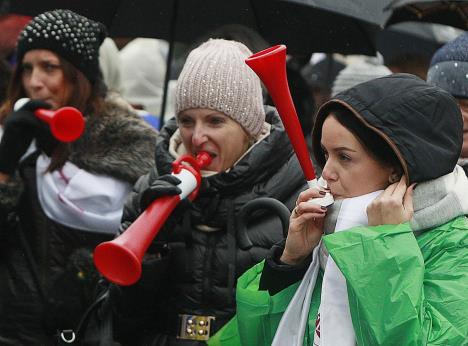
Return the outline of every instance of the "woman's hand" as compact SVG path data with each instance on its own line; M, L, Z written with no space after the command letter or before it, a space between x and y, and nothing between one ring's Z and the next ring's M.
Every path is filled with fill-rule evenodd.
M369 226L373 226L389 224L400 224L409 221L413 215L413 204L412 197L415 185L414 183L411 186L407 187L403 176L399 182L390 185L367 207L367 211Z
M293 265L302 262L312 251L319 242L323 233L323 228L324 218L326 214L326 208L316 204L309 202L310 199L323 197L326 192L317 190L317 188L311 188L302 192L299 196L296 202L296 206L291 215L289 228L284 251L280 259L284 263Z

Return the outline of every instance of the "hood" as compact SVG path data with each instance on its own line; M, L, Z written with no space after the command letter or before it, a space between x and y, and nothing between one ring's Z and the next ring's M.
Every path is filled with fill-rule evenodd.
M346 108L368 127L375 131L388 143L395 153L401 164L408 183L421 182L437 178L452 172L460 155L463 138L463 121L459 107L455 100L450 94L439 88L429 85L414 75L406 74L395 74L365 82L338 94L319 109L313 131L313 145L314 155L318 163L323 167L325 160L320 143L323 122L333 108L340 107Z

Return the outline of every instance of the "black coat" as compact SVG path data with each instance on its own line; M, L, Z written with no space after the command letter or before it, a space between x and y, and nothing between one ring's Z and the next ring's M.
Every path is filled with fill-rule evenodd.
M60 329L68 329L75 328L84 311L95 298L95 289L98 276L92 261L92 251L100 242L111 239L112 235L100 233L98 229L94 232L77 230L62 225L52 220L45 215L38 198L36 172L37 151L24 160L19 169L20 179L13 180L22 184L22 193L18 203L13 207L11 195L13 189L18 192L13 183L0 189L0 275L0 345L52 345L51 337ZM133 184L142 175L148 172L151 166L148 162L154 154L154 145L156 141L156 132L142 120L117 104L106 103L106 114L88 119L83 137L72 144L69 160L79 167L93 173L112 177ZM10 218L6 222L7 212Z
M256 214L250 225L248 233L253 245L250 249L240 249L237 239L236 218L242 206L249 201L259 197L272 197L284 203L291 210L300 191L306 188L303 174L278 115L271 107L267 112L267 120L272 126L270 135L260 142L227 173L220 173L203 179L199 195L194 202L179 207L171 216L153 243L152 258L144 261L142 279L134 286L120 289L116 296L116 312L126 323L118 328L122 333L127 326L126 336L123 332L120 339L131 345L139 344L134 335L143 335L144 344L158 345L177 344L175 338L178 314L210 315L217 317L211 329L218 330L235 314L235 282L244 271L264 258L272 245L284 238L282 226L277 217L270 214ZM128 201L124 211L123 230L140 214L139 200L140 195L154 179L163 174L169 173L174 159L168 152L169 139L177 128L175 121L170 121L160 133L156 150L156 166L150 174L136 184L134 194ZM200 230L196 225L206 225L219 230L209 232Z

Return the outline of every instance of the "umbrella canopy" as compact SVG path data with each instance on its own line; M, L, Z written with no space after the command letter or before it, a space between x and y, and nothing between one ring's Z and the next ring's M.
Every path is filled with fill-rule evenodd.
M376 44L377 50L383 55L385 63L389 63L396 57L408 55L416 55L430 60L435 51L444 44L454 39L464 31L452 27L439 24L419 22L405 22L392 25L376 34Z
M391 14L385 25L390 25L395 23L407 21L417 21L437 23L451 26L459 28L463 30L468 30L468 1L464 0L426 0L422 1L408 0L393 0L384 10Z
M33 16L50 9L65 7L103 23L107 26L111 37L144 37L165 39L170 42L169 52L167 60L167 68L169 72L173 53L174 42L194 43L201 37L224 25L233 24L241 25L256 31L271 44L287 44L289 54L304 55L316 52L375 55L374 36L386 18L383 9L390 0L374 0L364 2L360 0L249 0L224 1L216 0L171 0L159 1L137 0L69 0L65 3L61 0L16 0L11 3L11 12ZM164 114L169 73L166 72L165 88L161 114Z
M329 52L337 52L345 54L375 54L373 35L383 21L384 15L382 9L389 0L375 0L364 3L360 0L242 0L230 1L208 0L174 0L158 1L136 0L101 0L97 1L85 0L15 0L10 3L10 12L33 16L53 8L67 8L104 23L113 37L150 37L189 43L223 25L230 24L240 24L257 31L271 44L282 43L287 44L289 53L306 54L316 51Z
M229 24L240 24L255 30L271 44L283 43L287 45L289 54L306 54L316 51L329 52L371 54L376 53L371 39L381 23L382 1L373 1L381 6L368 6L357 0L342 1L308 0L243 0L229 1L207 0L172 0L153 2L142 0L124 0L114 20L111 32L117 36L127 35L163 38L169 41L173 40L187 43L191 43L221 26Z

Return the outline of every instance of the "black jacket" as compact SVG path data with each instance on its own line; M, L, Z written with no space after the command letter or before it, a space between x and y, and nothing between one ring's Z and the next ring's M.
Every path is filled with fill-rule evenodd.
M235 281L247 269L264 258L272 245L283 238L283 230L279 221L274 215L262 213L255 214L249 225L248 234L254 246L248 249L240 249L236 225L237 213L249 201L259 197L272 197L284 203L291 210L299 192L305 189L305 180L281 122L275 111L269 107L267 111L267 120L272 126L270 135L255 145L250 152L227 173L220 173L203 179L199 195L195 201L179 207L170 217L153 243L152 259L148 255L144 262L142 279L134 286L120 289L116 299L116 313L125 322L119 330L128 326L127 335L121 335L124 342L134 345L139 343L135 340L135 335L143 335L145 345L162 345L176 343L174 336L177 331L178 314L210 315L216 317L212 330L216 331L235 314ZM148 187L150 182L163 174L169 173L174 159L168 152L169 139L178 127L172 119L160 133L156 150L156 167L136 184L134 194L128 201L124 213L122 228L126 228L140 213L139 201L140 193ZM200 230L199 225L206 225L219 230L209 232Z
M0 233L0 321L0 345L52 345L51 337L59 329L70 329L75 328L84 311L94 299L96 284L98 277L92 262L92 252L95 246L111 237L109 234L72 229L53 221L45 215L38 198L36 174L36 159L41 152L37 151L23 161L16 176L10 184L4 184L0 190L0 217L3 221ZM88 119L83 136L71 145L69 160L79 167L93 173L109 176L133 184L142 175L148 172L151 166L148 162L153 156L157 133L142 120L117 104L107 102L105 114ZM23 190L18 203L13 203L12 193Z

